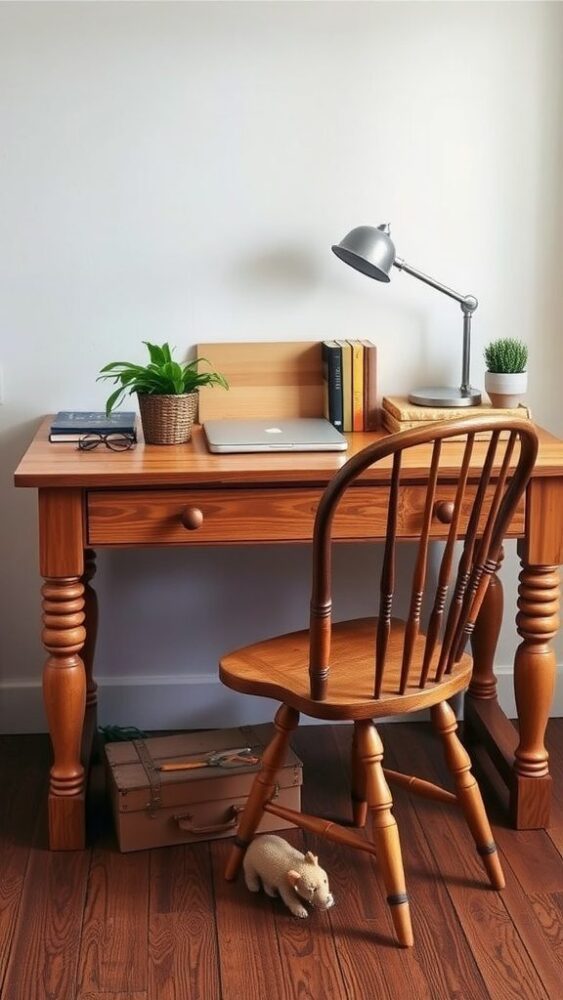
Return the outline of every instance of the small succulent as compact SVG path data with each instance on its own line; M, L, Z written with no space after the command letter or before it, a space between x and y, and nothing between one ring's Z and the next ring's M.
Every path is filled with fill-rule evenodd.
M501 338L488 344L484 350L484 354L487 370L492 373L520 373L527 370L528 348L522 341L514 338Z
M224 388L229 388L225 377L216 371L198 372L198 365L202 362L209 364L205 358L197 358L189 363L181 364L173 360L172 352L167 342L160 346L143 341L148 350L150 361L145 367L127 362L112 362L102 368L97 381L110 380L119 386L109 397L106 403L106 413L109 414L123 399L125 395L134 393L152 395L181 395L193 392L203 385L219 385Z

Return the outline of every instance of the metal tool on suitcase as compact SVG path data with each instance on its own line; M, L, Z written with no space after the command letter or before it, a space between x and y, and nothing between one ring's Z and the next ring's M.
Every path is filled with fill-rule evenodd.
M168 772L197 769L208 767L235 767L241 765L255 766L260 762L261 758L253 753L251 747L244 747L231 750L215 751L209 754L206 758L193 761L181 761L165 762L158 765L158 771Z

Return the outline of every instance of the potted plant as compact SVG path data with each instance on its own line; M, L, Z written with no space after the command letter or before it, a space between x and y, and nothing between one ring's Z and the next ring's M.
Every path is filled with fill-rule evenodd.
M110 380L119 386L106 401L107 415L121 402L126 394L137 393L145 441L152 444L177 444L189 441L197 410L198 390L201 385L218 385L228 389L226 379L216 371L198 372L198 364L207 360L199 357L190 362L181 364L174 360L168 342L160 346L145 342L150 358L148 365L142 366L127 362L112 362L101 369L98 380Z
M522 341L512 338L501 338L490 343L485 349L484 353L487 369L485 375L485 388L494 407L509 408L519 406L527 390L527 370L528 348Z

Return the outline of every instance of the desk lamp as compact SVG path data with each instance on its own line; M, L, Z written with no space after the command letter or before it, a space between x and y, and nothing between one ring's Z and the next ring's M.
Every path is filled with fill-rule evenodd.
M471 318L478 305L477 299L470 295L461 295L413 267L397 256L395 247L390 235L390 227L386 223L377 227L361 226L350 231L339 244L332 246L332 250L340 259L369 277L387 284L390 280L390 273L393 266L408 273L460 303L463 316L463 340L461 384L459 388L447 387L418 388L410 392L408 397L410 401L421 406L444 407L467 407L481 404L481 395L479 391L471 387L469 382Z

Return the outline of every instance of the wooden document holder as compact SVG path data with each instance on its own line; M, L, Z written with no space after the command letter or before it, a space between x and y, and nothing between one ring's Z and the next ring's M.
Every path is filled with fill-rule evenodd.
M210 419L284 419L296 417L323 417L323 386L321 342L296 342L206 343L197 345L197 356L206 358L214 369L222 373L229 383L229 390L225 392L218 388L203 387L199 394L199 422Z

